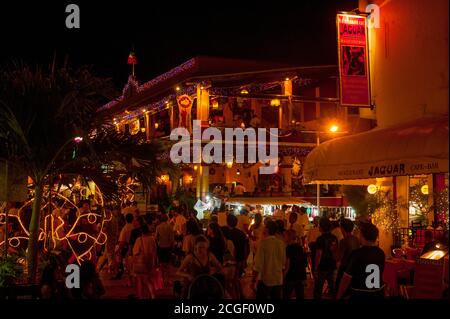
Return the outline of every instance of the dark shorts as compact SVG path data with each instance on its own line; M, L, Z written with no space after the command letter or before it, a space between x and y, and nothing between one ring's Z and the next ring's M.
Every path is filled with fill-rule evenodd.
M164 248L158 247L158 256L161 263L170 263L171 258L171 254L172 250L169 246L169 248Z

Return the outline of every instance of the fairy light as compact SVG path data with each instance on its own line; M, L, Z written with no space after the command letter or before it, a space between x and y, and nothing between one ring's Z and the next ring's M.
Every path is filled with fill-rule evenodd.
M77 207L76 219L70 230L62 236L60 236L60 230L64 228L65 222L63 218L49 214L44 218L44 224L40 229L38 237L38 241L44 242L44 251L56 248L58 243L66 242L77 261L79 265L86 259L90 259L92 256L91 250L97 245L104 245L109 238L103 230L106 222L112 221L112 213L107 213L103 209L103 215L91 212L87 213L81 213L75 203L61 193L57 193L56 196L68 203L73 207ZM24 204L19 210L19 214L8 217L11 218L16 218L23 232L27 236L16 236L8 238L8 245L14 248L20 247L21 241L28 241L30 235L27 229L24 225L20 217L23 210L33 204L33 198ZM89 223L93 224L97 222L100 217L101 221L101 226L99 231L91 235L85 231L75 232L75 228L80 225L80 221L85 217ZM104 203L103 196L95 184L95 193L98 194L98 202L102 207ZM88 240L90 240L88 247L82 247L83 251L79 251L79 249L73 246L71 242L76 242L80 244L88 243ZM44 215L49 205L49 201L41 207L41 214ZM0 242L0 247L5 244L4 240ZM55 219L59 222L57 227L55 227ZM48 246L48 238L51 242L51 247ZM52 202L52 208L57 207ZM5 213L0 213L0 217L5 215Z

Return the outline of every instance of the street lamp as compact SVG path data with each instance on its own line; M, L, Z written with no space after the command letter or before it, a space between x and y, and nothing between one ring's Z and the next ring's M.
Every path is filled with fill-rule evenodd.
M312 131L306 130L301 130L301 132L306 133L311 133L316 134L316 146L320 146L320 134L342 134L349 133L346 131L339 131L339 126L335 124L333 124L329 126L328 130L324 132L315 130L310 130ZM318 182L316 185L316 203L318 212L320 215L320 185Z

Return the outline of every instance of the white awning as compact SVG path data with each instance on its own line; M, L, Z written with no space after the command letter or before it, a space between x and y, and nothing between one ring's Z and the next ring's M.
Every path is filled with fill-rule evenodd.
M334 139L323 143L310 152L306 159L303 169L304 181L308 183L351 184L369 184L374 183L375 179L382 177L441 173L449 171L449 134L448 115L439 117L425 118L387 128L376 129L358 134Z
M305 205L307 206L312 205L308 202L294 197L230 197L226 202L226 204L235 205L284 205L282 204L291 205Z

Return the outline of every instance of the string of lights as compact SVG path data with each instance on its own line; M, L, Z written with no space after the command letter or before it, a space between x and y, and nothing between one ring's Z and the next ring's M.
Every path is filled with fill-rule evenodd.
M60 216L56 216L52 213L45 215L48 210L50 203L47 196L45 200L46 202L41 208L41 215L45 216L43 220L43 227L40 227L40 231L38 237L38 241L43 242L44 251L56 250L59 245L67 244L70 248L76 260L79 264L86 259L90 259L92 255L91 252L96 245L104 245L108 237L104 231L105 223L111 221L112 215L103 210L99 213L88 212L83 213L72 200L65 196L61 192L57 192L54 198L64 202L63 206L68 206L76 209L76 218L69 231L64 232L64 228L67 224L65 220ZM23 212L33 203L33 198L24 204L19 210L17 215L8 216L11 219L15 219L20 226L19 234L8 238L8 244L10 247L17 248L21 245L22 241L28 241L30 235L22 219ZM99 204L103 207L103 196L99 188L95 185L95 193ZM86 220L92 231L79 230L83 224L83 220ZM52 210L57 208L54 201L52 201ZM4 245L5 241L0 241L0 247ZM80 193L84 193L81 185ZM0 217L6 214L1 212ZM83 190L87 193L87 189Z

